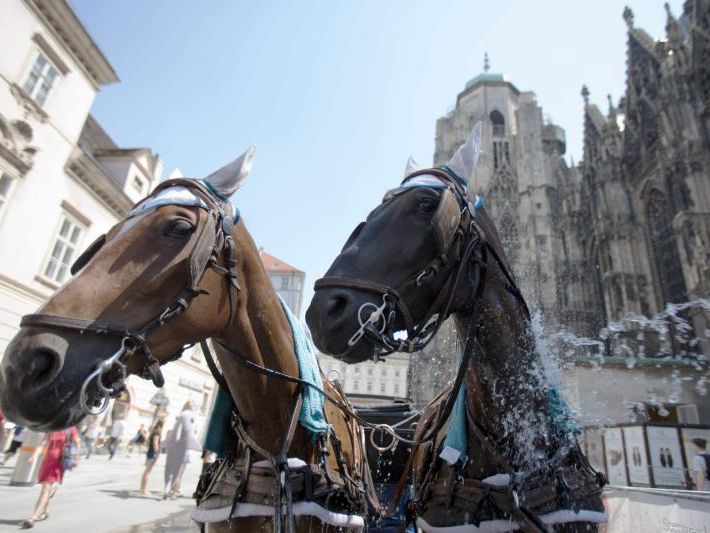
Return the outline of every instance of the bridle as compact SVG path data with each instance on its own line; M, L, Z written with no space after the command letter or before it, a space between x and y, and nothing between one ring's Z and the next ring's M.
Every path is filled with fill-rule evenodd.
M435 176L443 186L440 202L431 222L437 239L438 253L434 258L396 288L369 280L340 277L324 277L315 282L315 291L325 288L341 288L361 290L376 294L381 297L381 303L366 302L359 308L357 318L359 327L348 341L349 348L365 337L377 346L377 356L384 356L396 352L412 353L423 349L432 339L451 312L457 288L468 271L471 259L480 264L482 260L473 254L482 247L493 254L507 280L509 289L522 303L529 316L525 302L512 276L487 239L485 233L476 220L476 206L469 201L462 181L448 166L419 170L408 175L402 185L419 176ZM435 279L441 275L447 275L444 283L422 319L415 323L405 298L410 293ZM386 194L382 204L374 212L385 207L396 197L414 188L403 186ZM407 339L396 338L396 324L398 316L404 324L407 334ZM359 232L364 225L360 225L355 231ZM474 285L480 285L480 278Z
M126 364L129 358L136 356L142 359L138 375L145 379L150 379L156 387L161 388L166 382L159 366L179 358L187 346L160 362L153 354L147 340L148 335L184 312L196 296L209 292L198 287L208 267L227 278L230 309L229 324L233 321L235 310L234 290L241 290L236 269L236 252L232 232L234 227L240 220L239 212L233 208L232 204L204 181L182 178L164 181L148 197L137 204L142 203L171 187L185 187L202 202L201 206L207 210L207 221L200 227L188 260L189 283L170 304L140 328L130 328L125 326L65 316L38 314L25 315L20 322L21 327L35 326L47 328L55 328L113 336L121 339L120 348L108 358L102 360L82 384L79 401L81 409L88 415L101 414L108 406L109 400L119 396L124 390L127 373ZM105 243L106 236L102 235L79 257L72 267L71 273L75 274L85 266ZM95 381L97 394L89 394L88 387ZM220 255L224 255L224 267L218 264Z

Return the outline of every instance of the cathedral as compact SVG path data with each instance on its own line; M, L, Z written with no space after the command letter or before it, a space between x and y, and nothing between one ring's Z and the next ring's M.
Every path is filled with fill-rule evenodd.
M483 123L482 148L475 181L496 224L521 288L532 309L540 311L547 331L567 328L579 335L596 337L604 326L631 314L652 316L670 305L710 296L710 0L685 0L682 14L676 18L666 3L666 36L656 40L634 25L633 12L627 7L622 14L628 28L626 94L616 103L609 96L606 114L591 101L588 87L581 88L584 105L584 150L582 163L570 166L565 160L565 131L546 119L534 93L521 91L500 74L490 72L487 57L483 72L469 81L457 98L455 108L436 122L434 165L445 164L476 122ZM437 358L452 359L458 351L450 325L423 353L413 357L410 391L417 404L427 401L427 390L438 390L451 376L434 376L424 370ZM699 338L706 337L710 315L700 307L686 312ZM455 358L437 367L456 368ZM708 353L707 338L698 347Z

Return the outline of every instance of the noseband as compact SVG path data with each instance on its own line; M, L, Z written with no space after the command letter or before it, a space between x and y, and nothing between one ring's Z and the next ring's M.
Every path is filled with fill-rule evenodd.
M126 365L129 358L137 356L143 360L138 375L153 382L156 387L162 387L165 382L160 366L181 356L186 346L170 357L160 361L154 356L147 342L148 335L185 311L194 297L208 292L198 287L206 270L210 268L227 277L231 324L235 311L234 289L240 290L236 267L236 252L232 232L234 227L240 220L239 212L234 213L233 205L204 182L185 178L179 178L162 182L148 198L152 197L168 188L178 186L187 188L206 205L207 219L200 229L189 257L189 285L156 316L141 327L136 329L95 321L63 316L36 314L25 315L20 322L21 327L33 326L64 329L118 337L122 340L119 349L107 359L101 361L84 382L81 388L79 401L82 409L88 415L100 414L107 408L110 398L115 398L125 389ZM72 269L72 275L87 264L103 245L106 239L105 235L96 240L77 260ZM91 398L87 388L95 380L98 394ZM224 267L218 264L219 256L224 252ZM104 383L104 377L111 382Z
M418 170L408 175L403 183L417 176L435 176L445 185L437 210L432 218L432 226L437 240L439 252L435 258L396 288L368 280L340 277L325 277L316 281L315 290L326 288L342 288L366 291L382 296L379 304L368 302L359 307L357 319L360 326L348 341L349 348L365 337L378 347L377 356L384 356L396 352L412 353L423 349L432 339L442 324L450 314L457 288L465 275L471 259L484 267L489 251L496 260L507 280L509 290L521 301L527 313L527 306L511 274L492 246L488 243L485 233L475 219L475 206L467 199L466 191L459 178L447 167ZM438 294L421 320L415 323L404 296L447 271L448 275ZM407 332L407 339L395 339L395 323L399 314ZM385 195L381 209L397 196L411 189L401 187ZM481 292L484 279L479 270L475 284ZM483 249L480 258L473 255L477 249Z

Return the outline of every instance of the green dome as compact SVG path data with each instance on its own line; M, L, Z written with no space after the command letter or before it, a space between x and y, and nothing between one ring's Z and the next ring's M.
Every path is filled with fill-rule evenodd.
M479 83L484 82L504 82L505 80L503 75L499 73L493 73L485 72L476 76L467 82L465 86L465 90Z

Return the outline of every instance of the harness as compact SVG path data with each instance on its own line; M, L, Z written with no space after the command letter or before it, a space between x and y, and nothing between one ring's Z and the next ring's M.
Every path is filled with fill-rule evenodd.
M513 277L476 220L474 207L467 201L465 189L458 177L447 167L419 170L407 176L403 183L418 176L433 175L445 185L440 202L431 222L437 240L438 254L416 274L395 288L367 280L336 277L326 277L316 281L315 289L334 287L362 290L382 296L382 304L363 304L358 313L359 328L348 342L351 347L364 336L378 347L378 355L386 355L395 351L410 352L419 351L429 343L451 311L455 294L471 264L474 268L474 294L467 297L472 325L478 322L481 301L486 285L488 268L491 258L502 272L507 289L519 302L529 322L529 309ZM547 531L547 525L537 516L555 503L567 509L574 496L585 499L597 497L606 481L603 475L595 472L576 445L561 448L556 455L538 469L519 475L498 451L491 438L466 408L468 423L485 448L482 453L490 454L509 477L509 482L499 487L465 475L466 459L450 467L448 476L433 476L438 472L440 445L434 445L450 417L459 392L463 386L473 350L465 349L452 387L439 396L437 412L431 423L415 441L408 463L395 491L389 511L393 512L405 487L418 448L423 446L429 449L424 461L427 473L416 490L409 507L410 519L423 514L426 505L442 505L447 509L456 508L460 509L460 522L477 525L488 517L508 516L529 531ZM447 276L442 287L422 319L415 323L405 299L408 293L440 275ZM385 194L382 205L369 214L368 220L397 196L411 189L401 187ZM407 340L395 340L395 323L398 313L407 330ZM366 222L357 227L351 241L360 231ZM369 316L361 316L371 309Z
M359 448L359 453L354 453L354 468L349 470L340 439L331 431L320 434L316 443L317 464L307 464L291 467L287 454L295 435L302 399L299 389L280 452L276 455L270 453L250 437L235 406L231 424L237 438L236 448L202 475L196 496L200 504L228 490L230 512L224 519L229 521L240 503L257 503L277 509L268 515L274 517L274 531L294 532L294 502L319 502L325 509L349 510L363 516L367 511L367 500L376 509L380 508L364 450L364 433L357 423L360 419L341 392L339 401L320 391L344 413L351 415L348 428ZM138 374L161 388L166 383L159 366L180 357L186 347L161 362L154 356L147 341L148 334L186 311L194 297L208 292L198 286L207 269L211 268L227 278L230 309L229 325L233 322L236 310L234 292L241 289L236 269L236 250L232 234L234 227L240 220L238 211L206 182L183 178L161 182L148 199L171 187L187 187L202 203L208 217L196 238L188 260L189 282L176 299L140 328L57 315L33 314L24 316L20 326L51 327L118 337L122 340L119 349L108 358L100 362L82 385L79 402L84 412L91 415L99 414L106 409L111 398L117 397L124 390L127 373L126 363L130 357L137 356L143 360ZM299 387L314 386L309 382L262 367L230 351L235 359L248 368L297 383ZM102 235L88 247L70 269L73 275L85 266L106 242L106 235ZM208 344L202 339L201 346L208 366L219 386L229 393L228 385L216 364ZM329 443L335 452L337 471L328 465ZM253 460L255 455L263 457L266 463ZM88 390L92 383L96 384L95 392ZM223 254L224 267L217 263Z

